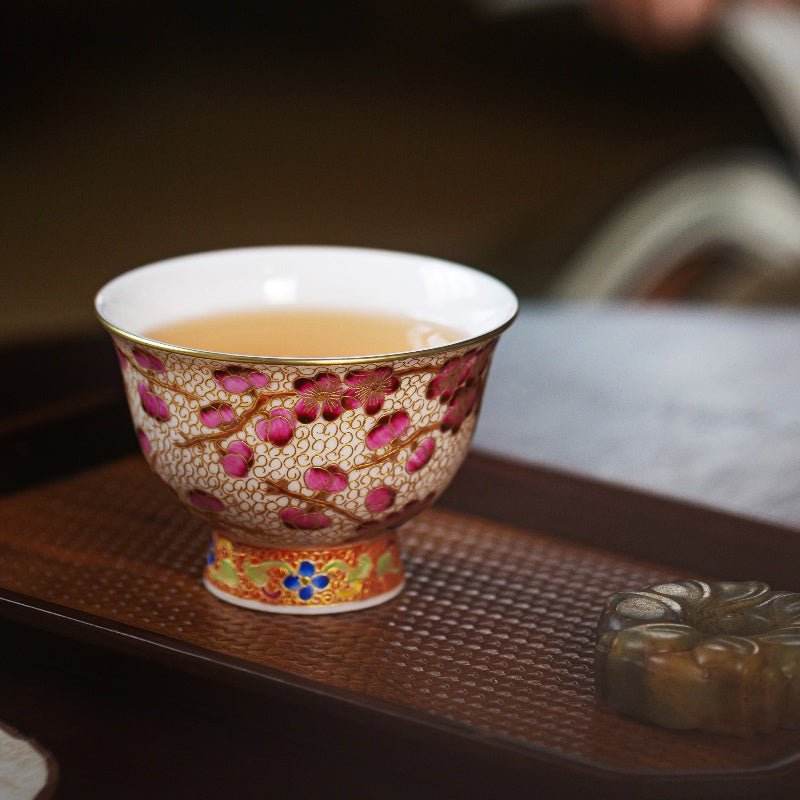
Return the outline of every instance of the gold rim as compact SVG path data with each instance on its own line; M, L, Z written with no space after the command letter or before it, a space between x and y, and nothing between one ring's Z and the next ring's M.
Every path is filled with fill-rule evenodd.
M172 345L132 333L114 325L107 320L95 309L95 314L102 325L110 332L132 343L174 354L202 359L271 365L299 365L320 366L368 364L415 357L436 355L453 350L476 345L497 337L513 323L519 312L518 305L512 316L501 325L483 334L430 348L365 356L316 358L290 357L256 356L205 350Z

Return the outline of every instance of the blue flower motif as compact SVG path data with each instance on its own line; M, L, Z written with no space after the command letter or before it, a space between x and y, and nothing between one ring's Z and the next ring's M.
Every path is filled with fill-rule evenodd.
M283 586L290 591L296 591L300 600L306 601L310 600L316 590L321 590L327 587L329 583L329 579L326 575L316 574L316 569L312 562L305 560L300 563L296 574L290 574L283 579Z

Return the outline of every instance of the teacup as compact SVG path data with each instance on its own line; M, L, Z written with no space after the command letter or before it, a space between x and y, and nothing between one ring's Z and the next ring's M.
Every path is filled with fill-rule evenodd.
M297 614L332 613L370 607L398 595L404 584L404 571L394 529L432 503L448 485L464 459L472 437L493 350L500 335L517 314L517 299L508 287L483 272L437 259L379 250L332 247L265 247L225 250L170 259L129 271L103 286L95 300L96 313L110 333L118 353L134 426L147 463L191 512L211 525L211 546L202 579L207 589L219 598L250 609ZM153 338L153 332L182 321L253 309L301 310L307 315L364 313L386 319L401 316L458 332L454 340L377 353L366 329L357 354L314 356L219 351Z

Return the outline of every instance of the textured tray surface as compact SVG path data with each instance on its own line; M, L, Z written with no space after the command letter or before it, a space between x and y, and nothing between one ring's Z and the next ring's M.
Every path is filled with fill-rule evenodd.
M405 712L521 750L533 756L629 774L732 773L767 770L800 755L800 732L782 732L749 740L665 731L617 716L594 698L592 664L596 622L608 593L677 577L671 570L615 553L610 541L607 552L434 507L403 527L400 538L409 576L407 589L394 601L372 609L338 616L299 618L241 610L213 598L200 584L208 537L202 523L194 521L136 457L0 502L0 585L6 590L137 629L146 653L149 635L247 663L267 681L280 674L311 683L327 694L358 698L363 705Z

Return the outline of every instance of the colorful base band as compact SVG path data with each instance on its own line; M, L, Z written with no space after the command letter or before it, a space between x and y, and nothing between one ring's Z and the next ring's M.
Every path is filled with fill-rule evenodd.
M404 583L404 570L394 538L391 534L367 541L321 549L258 548L235 543L222 532L214 531L204 574L204 584L210 592L221 599L247 608L280 613L307 614L335 613L364 608L389 600L400 592Z

